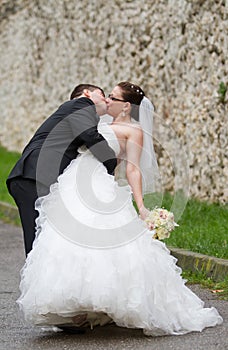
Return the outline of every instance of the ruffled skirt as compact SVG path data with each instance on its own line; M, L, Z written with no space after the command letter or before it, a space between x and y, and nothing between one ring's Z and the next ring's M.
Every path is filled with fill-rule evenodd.
M92 326L115 322L118 326L143 329L146 335L184 334L193 331L201 331L206 327L210 327L222 323L222 319L215 308L204 308L204 303L187 287L181 276L181 270L176 264L176 260L162 242L151 238L151 232L146 229L144 223L139 219L133 206L129 187L119 187L112 176L108 175L105 168L90 154L84 155L74 160L51 188L50 194L37 200L39 215L37 222L37 236L32 249L21 272L20 296L17 302L27 323L37 325L50 325L73 324L76 315L85 315L86 322ZM85 160L89 170L92 161L97 165L93 177L92 189L99 202L98 209L94 211L93 200L86 200L76 189L77 172ZM123 205L118 210L112 211L109 206L107 211L107 203L112 202L115 208L118 197ZM118 234L112 239L116 232L121 232L122 227L124 239ZM97 240L93 235L98 235L101 230L103 236ZM111 237L104 241L105 233ZM130 226L131 234L126 234ZM102 212L102 202L105 208Z

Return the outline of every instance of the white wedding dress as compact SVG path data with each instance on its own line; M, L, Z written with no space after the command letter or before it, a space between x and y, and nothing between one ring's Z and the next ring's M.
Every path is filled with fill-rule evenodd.
M59 176L58 182L52 185L49 195L38 199L36 204L39 214L37 221L37 235L32 249L21 272L20 296L17 302L27 323L37 325L50 325L73 324L75 315L86 314L86 326L103 325L111 321L122 327L143 329L144 333L152 336L169 334L178 335L194 331L201 331L206 327L210 327L222 323L222 319L215 308L204 308L204 303L189 289L185 286L185 281L180 277L181 270L176 264L176 260L161 241L152 239L151 232L147 230L144 223L138 217L132 203L130 186L119 187L113 176L108 175L105 167L86 149L81 149L81 155L71 162L63 174ZM99 130L118 155L119 143L109 125L105 123L99 123Z

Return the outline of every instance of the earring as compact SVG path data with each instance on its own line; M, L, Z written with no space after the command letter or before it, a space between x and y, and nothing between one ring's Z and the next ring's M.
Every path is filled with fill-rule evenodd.
M123 119L126 115L126 113L124 109L123 109L121 113L121 117L123 117Z

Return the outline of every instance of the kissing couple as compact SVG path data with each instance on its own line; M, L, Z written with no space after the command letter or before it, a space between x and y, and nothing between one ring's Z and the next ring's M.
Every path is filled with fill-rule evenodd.
M158 169L152 141L153 105L140 87L130 82L121 82L115 86L107 98L100 87L89 84L81 84L75 87L69 101L65 102L41 125L25 148L21 157L11 172L7 180L7 186L18 207L22 223L27 259L21 271L20 296L17 301L25 321L30 324L40 326L54 325L62 329L73 327L77 329L102 326L113 321L117 326L142 329L145 335L154 336L173 334L179 335L194 331L201 331L206 327L214 326L221 323L222 319L215 308L204 308L203 302L186 286L176 262L163 242L152 238L152 234L144 222L150 213L144 206L143 193L152 192ZM137 208L137 212L132 202L132 194Z

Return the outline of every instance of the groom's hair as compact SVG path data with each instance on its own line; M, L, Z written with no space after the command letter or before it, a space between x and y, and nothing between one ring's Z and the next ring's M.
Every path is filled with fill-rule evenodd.
M78 97L83 94L83 90L86 89L90 90L91 91L95 91L93 90L99 89L105 97L105 95L103 89L95 85L89 84L79 84L81 85L77 85L72 92L70 96L70 100L71 100Z

